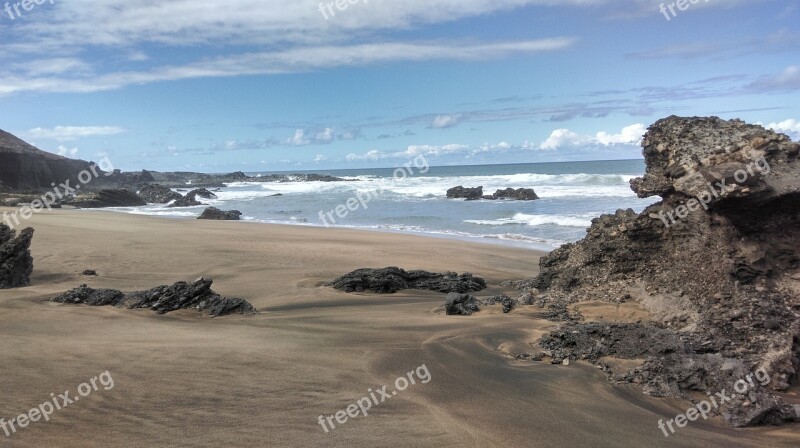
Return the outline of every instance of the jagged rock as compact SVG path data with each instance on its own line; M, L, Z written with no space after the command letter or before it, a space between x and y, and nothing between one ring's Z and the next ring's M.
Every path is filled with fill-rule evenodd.
M680 395L689 390L705 390L709 387L730 387L728 371L714 367L721 365L743 365L750 369L763 366L773 379L769 386L738 407L734 403L724 416L730 425L739 426L778 422L791 411L768 389L785 390L800 371L800 237L800 169L798 144L781 134L737 120L669 117L652 125L643 141L647 175L631 182L632 188L640 197L661 196L662 201L637 214L631 209L595 219L584 240L564 246L542 258L535 285L553 303L568 303L586 300L614 300L632 293L650 311L656 324L676 329L689 342L690 350L661 357L649 356L644 368L628 374L631 379L653 395ZM647 337L639 342L642 346L649 343Z
M517 300L516 300L504 295L496 295L482 300L483 304L489 306L497 304L501 304L503 308L503 313L508 313L514 309L518 304Z
M175 192L168 188L158 184L146 184L137 194L148 203L166 204L172 201L179 200L184 197L179 193Z
M447 294L445 309L447 315L458 315L469 316L476 312L480 311L480 301L475 297L468 294L461 294L454 292Z
M197 219L212 220L240 220L242 213L237 210L228 211L224 211L214 207L207 207L203 212Z
M96 208L119 207L126 207L143 206L148 204L143 199L136 194L130 191L122 189L108 189L86 196L82 196L66 200L65 203L81 208Z
M216 195L205 188L202 188L193 190L188 193L182 198L177 200L173 203L168 206L171 207L189 207L196 206L205 205L196 199L198 196L207 199L217 199Z
M459 274L452 272L442 273L435 273L419 270L408 271L395 267L390 267L381 269L372 269L368 268L360 269L347 274L333 281L328 285L346 292L357 292L370 291L383 294L392 293L405 289L412 289L429 290L441 292L456 292L463 293L471 291L479 291L487 288L484 280L469 273Z
M520 188L518 189L508 188L504 190L498 190L492 195L484 198L493 200L502 199L518 200L525 201L538 200L539 198L533 189L527 188Z
M181 309L194 309L206 313L212 317L217 317L235 313L244 314L253 314L257 311L249 302L238 298L229 298L218 295L211 288L213 280L201 278L192 283L180 282L170 286L161 286L145 291L126 293L111 289L94 289L84 285L52 298L50 302L69 304L83 304L91 306L113 306L119 308L135 309L148 308L160 314L164 314Z
M33 270L33 259L30 252L30 247L34 231L32 228L23 229L17 237L17 232L4 224L0 223L0 289L6 289L27 286L30 284L30 276Z
M87 269L82 272L82 275L87 276L96 276L98 275L96 271Z
M481 199L483 195L483 186L472 188L459 186L449 189L447 192L447 198L457 199L462 198L468 200L474 200Z

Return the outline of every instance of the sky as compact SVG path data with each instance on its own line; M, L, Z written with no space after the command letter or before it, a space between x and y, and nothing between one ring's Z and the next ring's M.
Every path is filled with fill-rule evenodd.
M433 165L463 165L641 158L640 138L650 124L669 115L739 118L783 132L797 140L800 133L800 3L795 0L483 0L341 0L338 4L313 0L29 0L0 4L0 127L47 151L90 161L108 157L116 168L215 172L315 170L399 166L422 154Z

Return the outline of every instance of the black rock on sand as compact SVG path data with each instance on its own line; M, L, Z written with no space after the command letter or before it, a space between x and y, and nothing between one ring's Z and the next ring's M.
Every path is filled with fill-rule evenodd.
M145 291L126 293L111 289L94 289L84 285L64 293L49 300L51 302L69 304L83 304L93 306L113 306L119 308L135 309L148 308L160 314L164 314L181 309L196 309L213 317L223 316L235 313L244 314L253 314L257 311L250 303L242 299L223 297L211 290L212 280L201 278L192 283L180 282L170 286L161 286Z
M452 272L442 273L433 273L421 270L406 271L395 266L381 269L372 269L368 268L360 269L347 274L333 281L328 285L346 292L356 292L371 291L377 293L394 293L400 290L409 289L429 290L441 292L452 292L463 293L482 290L486 288L486 284L484 280L469 273L459 274Z
M33 270L33 259L30 252L30 246L32 241L34 230L31 228L25 228L17 237L17 232L4 224L0 223L0 289L6 289L27 286L30 282L30 276Z

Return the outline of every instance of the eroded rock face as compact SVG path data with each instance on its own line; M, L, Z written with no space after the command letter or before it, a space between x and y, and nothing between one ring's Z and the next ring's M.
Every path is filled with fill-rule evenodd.
M687 391L726 385L730 390L730 371L710 367L734 364L744 366L741 370L765 369L772 379L768 386L737 406L734 402L724 415L731 425L742 426L778 421L793 413L768 390L783 390L796 381L800 362L800 179L799 146L783 135L735 120L669 117L652 125L643 141L647 175L630 183L640 197L661 196L663 200L638 214L629 210L596 218L583 241L563 246L540 260L541 273L533 283L551 304L589 300L615 300L632 294L652 313L656 325L689 341L687 351L661 358L651 357L644 368L630 374L630 380L646 386L644 391L658 395L680 395Z
M23 229L17 236L17 232L4 224L0 223L0 289L6 289L27 286L30 284L30 276L33 270L33 259L30 252L30 246L32 241L34 230L30 228Z
M169 202L181 199L183 196L179 193L172 191L171 189L158 184L147 184L138 193L140 197L148 203L165 204L169 203Z
M383 294L392 293L405 289L413 289L463 293L482 290L486 288L486 284L484 280L469 273L459 274L452 272L442 273L433 273L420 270L408 271L395 267L390 267L381 269L372 269L366 268L357 270L347 274L333 281L328 285L346 292L357 292L370 291Z
M83 304L91 306L113 306L119 308L135 309L148 308L160 314L164 314L181 309L195 309L212 317L217 317L235 313L244 314L253 314L257 311L250 303L242 299L223 297L211 290L212 280L201 278L192 283L180 282L170 286L161 286L145 291L126 293L111 289L94 289L84 285L52 298L50 302L69 304Z

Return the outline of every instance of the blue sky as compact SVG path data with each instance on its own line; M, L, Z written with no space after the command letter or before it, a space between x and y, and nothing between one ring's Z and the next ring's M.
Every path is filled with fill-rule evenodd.
M798 139L800 127L800 6L793 0L704 0L668 10L672 2L633 0L359 0L325 18L318 0L175 0L171 1L101 0L37 0L43 3L0 10L0 127L46 150L92 161L107 155L115 166L128 170L261 171L399 166L421 153L434 165L640 158L639 138L649 124L668 115L714 115L762 123Z

